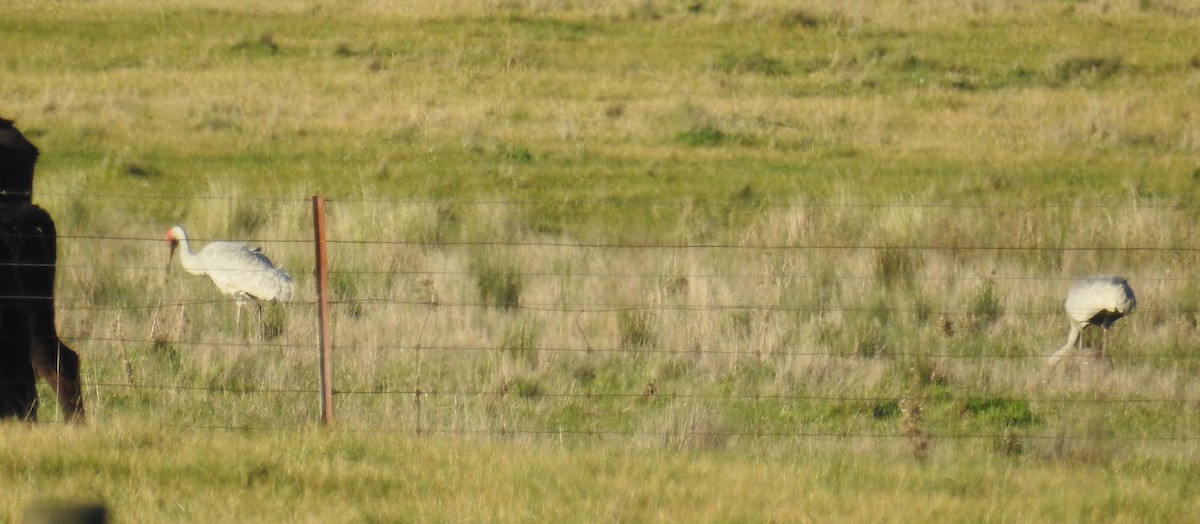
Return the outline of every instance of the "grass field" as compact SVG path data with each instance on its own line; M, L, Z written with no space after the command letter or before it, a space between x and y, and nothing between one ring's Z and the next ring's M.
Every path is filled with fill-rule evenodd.
M19 520L32 503L55 499L103 501L119 521L1186 521L1196 514L1200 401L1195 238L1200 237L1199 10L1182 1L812 2L665 1L323 2L319 1L11 2L1 18L0 111L42 149L33 199L54 214L60 232L59 331L84 359L89 425L66 428L48 400L39 426L0 424L0 478L16 479L0 520ZM164 231L178 222L198 239L251 238L297 279L297 300L233 322L233 306L205 281L165 267ZM1087 359L1047 371L1042 363L1067 337L1061 298L1075 277L1107 272L1130 277L1140 309L1110 332L1111 368ZM318 428L311 201L315 194L328 196L337 425Z

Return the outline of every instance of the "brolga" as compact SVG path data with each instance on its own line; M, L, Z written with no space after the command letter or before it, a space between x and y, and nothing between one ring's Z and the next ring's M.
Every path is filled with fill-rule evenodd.
M207 275L222 293L233 297L237 303L237 312L235 326L240 326L240 308L247 303L255 303L261 315L261 301L271 301L286 302L292 298L294 289L293 281L285 272L278 268L262 253L260 248L251 248L242 242L220 241L209 242L198 253L191 250L185 230L179 225L168 230L165 239L168 243L171 251L167 269L177 247L183 247L180 251L180 263L185 270L193 275Z
M1093 325L1101 327L1104 331L1103 342L1098 356L1102 359L1107 359L1107 347L1108 329L1119 319L1133 311L1136 306L1136 298L1126 279L1118 276L1087 277L1077 281L1067 294L1064 306L1070 322L1070 330L1067 343L1048 358L1048 367L1054 367L1062 358L1082 350L1082 335L1085 328Z

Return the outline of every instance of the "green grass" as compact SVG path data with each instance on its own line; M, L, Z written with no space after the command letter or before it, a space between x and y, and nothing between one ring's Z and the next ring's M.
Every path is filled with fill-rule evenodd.
M1102 442L1086 443L1087 448L1062 451L1067 458L1006 458L979 454L972 445L921 462L836 439L793 443L798 451L747 458L728 452L647 449L621 451L592 446L555 445L534 450L507 443L441 440L314 429L277 433L163 431L160 427L122 424L84 429L1 427L6 441L21 439L24 449L6 448L0 456L0 469L23 483L10 502L16 509L43 500L107 500L114 519L211 521L218 520L292 521L473 520L484 516L493 521L695 520L716 521L833 519L894 521L913 516L939 520L956 515L974 515L987 520L1186 520L1195 512L1194 461L1111 458Z
M103 499L119 519L137 521L794 520L1184 520L1195 513L1195 291L1198 173L1195 82L1200 74L1196 11L1182 2L845 3L616 1L598 4L426 2L400 8L373 3L195 1L158 4L105 0L83 3L18 2L5 11L0 107L42 150L34 199L53 213L60 234L59 329L84 358L89 426L60 427L52 399L43 406L44 426L2 425L0 475L22 488L4 510L11 521L40 498ZM204 280L165 267L164 230L178 222L198 239L253 238L297 279L297 301L233 322L233 307ZM1114 366L1071 365L1051 374L1040 365L1066 338L1061 295L1077 275L1125 273L1139 294L1139 311L1109 333ZM310 195L329 196L337 426L317 430Z
M46 167L91 165L103 158L146 166L162 174L159 184L195 192L235 180L250 193L279 189L263 182L286 173L289 189L337 195L509 196L525 200L567 202L600 198L727 199L749 185L786 204L801 195L825 196L850 182L863 184L862 197L887 198L896 193L973 200L970 191L943 191L947 177L993 184L1001 176L1014 196L1044 202L1072 196L1080 181L1102 195L1123 195L1131 180L1158 179L1149 186L1179 190L1195 168L1188 121L1177 108L1189 105L1185 94L1162 89L1196 74L1187 21L1155 11L1108 15L1065 4L1025 5L996 13L848 13L830 6L806 15L821 21L812 27L787 23L798 16L781 5L755 9L735 4L694 16L672 3L655 6L656 16L583 9L535 13L518 4L480 13L409 15L370 9L328 12L289 5L258 19L240 15L241 5L160 8L157 13L119 4L11 17L6 32L27 43L54 31L56 44L7 61L10 75L27 79L9 88L11 101L56 155L45 160ZM87 75L90 89L66 88L71 74ZM1148 33L1164 44L1133 43L1124 35ZM1154 160L1131 167L1131 151ZM122 34L119 45L95 46L115 34ZM60 19L82 24L64 33ZM550 221L579 222L561 213Z

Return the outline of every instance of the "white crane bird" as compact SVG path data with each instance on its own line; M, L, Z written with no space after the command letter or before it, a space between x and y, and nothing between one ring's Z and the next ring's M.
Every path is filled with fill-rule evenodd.
M223 294L232 296L238 302L236 325L240 325L240 310L245 303L254 303L261 310L260 300L286 302L292 298L294 289L293 281L285 272L278 268L262 253L260 248L251 248L242 242L219 241L210 242L198 253L191 251L185 230L180 226L173 226L166 234L165 240L169 243L170 251L167 270L177 247L181 246L180 261L183 268L193 275L207 275Z
M1104 331L1104 338L1100 353L1101 358L1106 357L1107 345L1107 332L1114 322L1133 311L1136 306L1136 298L1126 279L1118 276L1086 277L1077 281L1067 294L1064 306L1070 321L1070 330L1067 343L1048 358L1048 367L1053 367L1065 356L1082 349L1082 334L1084 329L1090 325L1100 326Z

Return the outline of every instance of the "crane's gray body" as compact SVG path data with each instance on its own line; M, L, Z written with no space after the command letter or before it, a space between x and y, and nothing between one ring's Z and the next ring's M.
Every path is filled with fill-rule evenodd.
M1133 311L1136 307L1136 298L1126 279L1118 276L1104 276L1079 279L1069 291L1064 306L1070 321L1070 330L1067 343L1049 358L1048 365L1052 367L1061 359L1080 349L1083 330L1090 325L1100 326L1105 332L1104 346L1107 346L1107 330L1117 320ZM1101 355L1108 349L1102 346Z
M257 248L253 249L241 242L215 241L209 243L197 253L191 250L184 230L177 225L168 232L167 241L178 242L182 247L180 257L182 267L191 274L208 276L223 294L234 296L240 303L261 300L286 302L292 298L294 290L293 281L287 274L277 267Z

